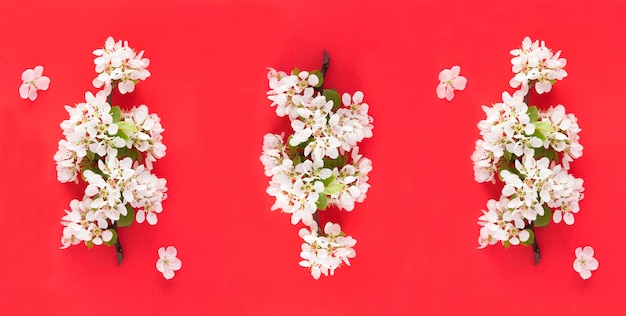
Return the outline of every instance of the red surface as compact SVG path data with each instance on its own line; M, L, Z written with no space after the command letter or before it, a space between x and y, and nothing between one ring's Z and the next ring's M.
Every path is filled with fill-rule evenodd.
M623 73L626 68L626 6L622 1L584 2L404 1L204 1L158 2L148 1L106 1L77 6L65 1L2 1L0 67L0 237L3 243L0 264L0 315L80 315L94 312L118 315L439 315L477 314L538 315L626 314L624 244L626 173L623 164L626 107L623 100ZM314 281L306 270L298 266L300 240L287 215L269 211L273 201L265 192L267 184L259 158L264 133L281 131L287 120L276 117L266 98L266 67L311 69L319 67L324 48L332 57L326 85L346 92L363 91L375 121L374 138L365 141L361 151L374 161L369 197L351 213L333 210L322 218L339 220L344 230L358 240L352 267L340 267L334 276ZM476 220L489 198L497 198L499 187L474 182L470 156L479 133L475 124L484 117L480 105L498 102L511 76L508 52L526 36L546 41L549 48L563 50L569 76L544 97L531 97L545 106L561 103L579 118L584 156L573 163L573 174L585 180L586 195L574 226L552 225L537 232L544 259L535 267L529 247L476 249L478 230ZM100 47L108 35L129 41L132 48L146 50L152 76L138 85L134 95L114 98L125 105L146 104L162 118L167 155L157 163L156 174L168 180L169 194L157 226L142 224L120 232L127 260L117 267L113 248L76 246L60 251L60 218L72 198L82 197L81 186L57 183L53 158L61 132L59 123L68 117L62 106L82 101L94 78L92 49ZM42 64L52 85L34 102L18 98L21 71ZM435 98L438 71L458 64L469 85L450 102ZM176 245L184 267L168 282L154 269L159 246ZM576 246L593 245L601 267L585 282L571 269Z

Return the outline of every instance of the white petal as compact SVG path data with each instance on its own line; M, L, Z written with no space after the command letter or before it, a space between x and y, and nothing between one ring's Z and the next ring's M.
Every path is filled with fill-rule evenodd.
M24 83L20 86L19 91L19 93L21 98L26 99L28 98L30 85L28 83Z
M591 276L592 275L590 270L586 269L583 270L579 272L581 277L581 278L585 280L590 278Z
M582 254L588 257L593 257L594 253L594 249L590 246L585 246L582 251Z
M177 253L177 249L173 246L168 246L166 250L166 254L172 257L176 257Z
M162 272L164 277L168 280L172 279L175 275L174 271L173 270L169 268Z
M155 212L149 212L146 218L148 223L151 225L156 225L158 221L158 220L157 216Z
M444 83L440 83L437 87L436 89L437 97L441 99L444 99L446 95L446 89L447 85Z
M137 223L143 223L145 220L145 214L144 210L141 210L136 213L136 219ZM159 255L161 250L162 248L160 249L159 250Z
M174 271L180 270L182 266L182 261L180 259L176 258L175 258L171 261L170 266Z

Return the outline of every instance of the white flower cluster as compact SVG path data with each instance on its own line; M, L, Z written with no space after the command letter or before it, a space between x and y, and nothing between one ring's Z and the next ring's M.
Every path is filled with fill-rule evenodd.
M339 224L328 222L324 228L324 235L318 235L318 229L317 224L313 224L310 229L302 228L299 232L300 237L305 241L301 246L302 250L300 255L303 260L298 263L303 267L309 268L314 279L318 279L323 273L325 276L334 275L334 270L344 263L350 265L349 259L356 257L356 252L352 247L356 244L356 240L349 236L346 237L342 231Z
M98 57L94 58L95 70L98 75L92 82L95 88L99 88L103 87L107 95L110 94L115 84L117 84L120 93L123 94L133 92L137 83L141 80L144 80L151 75L147 68L150 62L148 58L143 58L144 50L137 54L133 49L128 46L128 42L119 40L116 43L113 37L108 37L103 48L94 50L93 54Z
M58 150L54 157L57 164L57 177L60 182L78 182L78 176L83 167L97 161L96 157L117 156L121 153L128 154L146 154L145 165L150 171L153 167L152 162L164 156L166 147L162 142L162 134L164 130L160 123L160 118L155 114L149 114L147 106L143 105L124 112L119 106L111 107L107 100L107 96L103 91L99 91L95 96L90 92L85 93L86 102L78 104L74 107L66 105L65 108L70 117L61 123L65 139L60 140Z
M530 37L525 37L520 48L514 49L510 51L510 55L516 56L511 60L512 66L512 70L515 75L510 81L510 86L514 88L520 87L525 95L528 91L530 86L534 84L537 93L540 94L551 91L553 85L557 80L561 80L567 76L567 72L562 68L566 66L566 59L560 58L561 50L553 54L551 50L545 46L545 42L536 40L533 43Z
M270 90L267 94L278 115L290 117L293 134L286 139L284 134L268 134L264 136L263 151L260 159L264 166L265 174L271 178L267 191L276 200L271 210L279 209L291 215L291 223L295 225L300 222L308 226L317 234L318 225L314 217L317 211L326 209L330 204L351 212L357 203L363 202L369 188L368 175L372 168L371 160L359 154L358 143L364 139L372 137L373 119L368 114L369 105L363 102L363 93L358 91L352 96L346 93L340 98L335 90L324 90L324 93L316 93L315 88L320 87L323 80L322 73L294 70L290 75L270 68L268 75ZM318 278L321 270L326 276L328 270L333 271L337 266L326 264L323 269L312 263L310 267L314 277Z
M478 126L482 139L477 140L475 150L472 156L475 180L479 182L496 182L496 174L504 184L500 200L489 200L487 206L478 222L481 226L479 240L480 248L502 242L505 246L521 244L530 245L535 238L530 226L546 226L551 220L557 223L562 221L571 226L574 222L574 214L579 211L579 201L583 199L583 180L569 174L570 162L582 156L583 147L579 142L579 134L581 130L574 115L566 113L563 104L540 111L536 106L529 106L524 99L530 90L524 88L530 82L538 87L540 80L533 77L536 82L526 81L520 90L511 95L503 91L502 98L503 102L494 104L490 107L482 105L487 118L479 122ZM543 44L530 43L530 39L526 37L520 50L511 51L516 56L512 62L517 66L522 55L528 65L524 66L524 71L536 64L535 59L550 52ZM561 67L565 65L565 61L558 58L559 52L554 58L558 59ZM541 92L547 92L551 89L543 87ZM545 81L551 85L555 81Z
M102 90L95 94L86 91L84 103L79 103L74 106L64 106L70 117L60 124L65 138L59 141L58 150L55 157L58 182L79 182L79 176L87 183L82 201L74 200L70 202L70 211L66 210L61 222L64 227L61 241L64 248L84 242L89 246L105 244L112 245L117 241L116 230L111 228L118 226L123 227L128 226L135 220L139 223L146 221L153 226L158 222L157 215L163 210L162 203L167 197L166 180L152 174L153 162L165 156L166 147L162 142L162 134L164 130L157 115L149 113L147 106L143 105L123 111L119 106L111 106L107 100L111 91ZM104 47L113 45L110 37Z

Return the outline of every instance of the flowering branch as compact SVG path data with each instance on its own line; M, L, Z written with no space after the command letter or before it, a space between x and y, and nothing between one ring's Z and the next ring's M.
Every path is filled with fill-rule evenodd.
M544 227L552 221L556 223L563 221L570 226L574 223L574 214L579 211L579 201L583 199L583 180L569 174L570 162L582 156L583 147L579 142L578 134L581 130L574 115L566 113L563 104L543 110L529 104L529 92L532 87L540 94L550 92L553 84L567 76L567 72L563 69L567 61L546 47L544 42L532 41L526 36L520 48L511 51L514 76L509 82L512 88L520 88L512 94L502 92L502 102L482 107L487 117L478 124L482 138L478 140L472 158L474 165L474 175L477 182L495 182L498 178L504 185L500 199L487 201L487 208L479 218L480 234L478 241L481 248L501 242L505 248L520 244L532 247L535 264L539 263L541 257L534 227Z
M166 148L162 141L163 128L157 115L149 113L147 106L143 105L127 110L112 105L112 91L116 88L123 94L133 92L136 84L150 76L148 59L143 57L143 51L137 53L124 42L108 37L103 48L94 50L94 63L97 76L93 81L94 87L103 89L94 94L85 92L85 102L65 107L70 117L60 124L65 138L60 140L58 150L54 157L57 164L57 177L60 182L78 182L81 178L87 185L82 200L73 199L70 203L70 208L62 218L63 234L61 239L62 249L84 242L88 248L99 245L115 246L118 265L124 260L122 245L118 233L118 227L129 227L135 220L138 224L146 221L153 226L158 222L157 216L162 210L162 201L167 198L166 180L152 174L153 163L164 156Z
M285 138L285 134L266 134L263 143L263 152L260 158L267 176L271 178L266 192L277 199L271 210L281 209L285 213L291 214L291 222L294 226L300 222L309 227L300 229L299 235L303 240L300 265L309 268L313 277L317 280L321 274L330 275L343 263L350 265L349 259L357 255L353 248L357 241L344 234L338 224L326 223L323 230L319 223L318 212L332 206L352 212L357 202L363 202L369 189L368 174L372 169L371 161L359 154L358 143L364 139L372 137L373 119L368 114L369 105L363 102L364 93L357 91L352 95L345 93L341 96L334 89L323 89L324 76L329 66L330 58L325 51L322 70L302 71L296 68L289 74L269 68L268 76L270 90L267 94L279 117L288 116L294 133Z

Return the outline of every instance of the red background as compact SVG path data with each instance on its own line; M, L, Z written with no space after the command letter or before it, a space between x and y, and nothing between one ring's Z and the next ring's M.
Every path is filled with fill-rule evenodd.
M626 5L621 1L525 1L243 1L107 1L78 6L71 1L4 1L0 13L0 70L0 236L2 243L0 265L0 315L77 315L91 313L154 315L437 315L468 314L548 315L621 314L626 312L624 242L626 171L623 167L626 106L622 95L626 65ZM374 137L363 142L362 152L373 161L368 198L351 213L332 210L321 217L340 222L344 231L358 240L352 266L339 268L334 276L315 281L305 269L298 266L301 240L287 215L269 211L273 201L264 191L268 183L259 160L263 134L287 128L286 118L277 118L265 97L267 86L265 67L319 69L324 48L332 57L326 85L342 92L364 91L374 122ZM114 95L115 102L129 106L145 103L162 118L167 156L156 163L156 175L168 179L169 195L157 225L137 224L120 232L127 260L117 267L113 248L101 246L88 251L83 245L60 251L61 218L71 199L82 197L82 186L57 183L53 156L61 136L60 122L69 117L62 106L84 101L84 91L95 91L92 50L101 46L109 35L126 40L151 60L151 76L129 96ZM512 91L509 50L517 47L526 35L546 41L548 47L563 51L569 75L546 96L531 95L531 101L545 107L561 103L579 118L584 156L573 163L572 174L585 180L586 195L574 225L554 224L537 232L543 260L535 267L529 247L476 249L478 230L476 220L488 199L499 197L499 186L474 183L470 156L479 133L475 124L485 116L479 106L500 101L502 91ZM42 64L52 85L33 102L18 98L21 71ZM458 64L469 85L450 102L435 98L438 71ZM168 282L154 269L159 246L176 245L184 267ZM601 267L585 282L572 269L575 247L593 245Z

